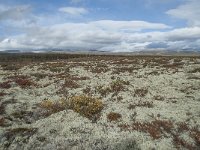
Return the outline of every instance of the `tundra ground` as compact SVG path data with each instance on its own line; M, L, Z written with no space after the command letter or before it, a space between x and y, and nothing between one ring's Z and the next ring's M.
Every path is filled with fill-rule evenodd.
M157 56L92 56L88 57L64 59L58 60L34 61L6 62L1 62L0 73L0 149L10 150L25 149L30 150L69 149L80 150L84 149L89 150L117 149L121 150L138 149L171 149L200 149L200 57Z

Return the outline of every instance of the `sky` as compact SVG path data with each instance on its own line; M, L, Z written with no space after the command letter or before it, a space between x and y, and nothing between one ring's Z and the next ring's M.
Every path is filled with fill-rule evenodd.
M91 50L115 52L131 52L145 50L200 50L200 0L0 0L0 51L7 50L23 50L27 51L40 50L50 50L54 49L63 50Z

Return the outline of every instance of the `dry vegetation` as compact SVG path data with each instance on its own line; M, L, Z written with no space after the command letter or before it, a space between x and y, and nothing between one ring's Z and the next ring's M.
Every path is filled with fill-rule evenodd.
M200 57L184 56L136 56L86 55L64 54L2 54L0 57L0 149L50 149L125 149L188 149L194 150L199 149L200 145L200 76Z
M151 136L153 140L160 139L163 135L163 137L167 137L171 136L173 139L173 143L177 149L184 148L191 150L200 148L199 147L200 141L199 142L200 134L199 129L195 128L192 128L190 129L187 124L183 123L184 122L178 123L176 125L177 126L175 129L175 125L170 120L153 120L155 121L140 123L142 122L134 122L134 123L130 125L124 124L120 124L119 127L122 130L134 131L134 130L147 133ZM189 132L190 133L190 137L195 141L195 144L191 143L186 141L180 137L180 133L181 134L185 132Z
M0 84L0 88L4 89L8 89L11 88L10 81L6 81L1 83Z
M65 110L67 107L68 106L66 100L62 99L61 99L57 101L53 101L48 99L44 99L40 104L39 102L39 108L40 106L43 110L44 111L42 115L48 116L52 114L57 113L57 112Z
M122 115L118 113L112 112L111 112L107 115L107 119L110 121L117 121L122 118Z
M147 89L143 88L139 89L135 89L134 94L134 96L139 97L143 97L147 95L148 91Z
M74 111L79 113L79 114L95 121L100 117L100 113L103 108L103 104L101 100L87 96L83 95L79 96L75 96L70 98L70 102L69 107L74 110Z
M129 105L128 109L135 109L137 107L143 107L152 108L153 106L153 102L144 101L146 102L139 101L138 103L130 104Z

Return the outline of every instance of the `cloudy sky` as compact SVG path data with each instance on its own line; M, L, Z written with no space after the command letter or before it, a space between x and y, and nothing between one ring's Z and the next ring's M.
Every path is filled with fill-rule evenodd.
M13 49L28 50L53 49L74 50L92 50L120 52L127 52L143 50L160 50L164 49L171 50L200 50L200 0L0 0L0 50L9 50Z

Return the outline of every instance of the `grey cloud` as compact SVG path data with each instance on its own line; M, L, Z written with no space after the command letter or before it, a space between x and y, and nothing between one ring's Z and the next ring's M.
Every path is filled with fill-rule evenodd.
M165 48L165 49L169 47L169 45L167 43L163 42L153 42L149 44L145 47L147 48L154 49L161 48Z
M20 20L24 18L27 14L28 13L30 12L31 8L30 6L26 5L20 5L22 6L9 7L11 8L6 7L2 10L1 8L0 13L0 21L5 20Z

